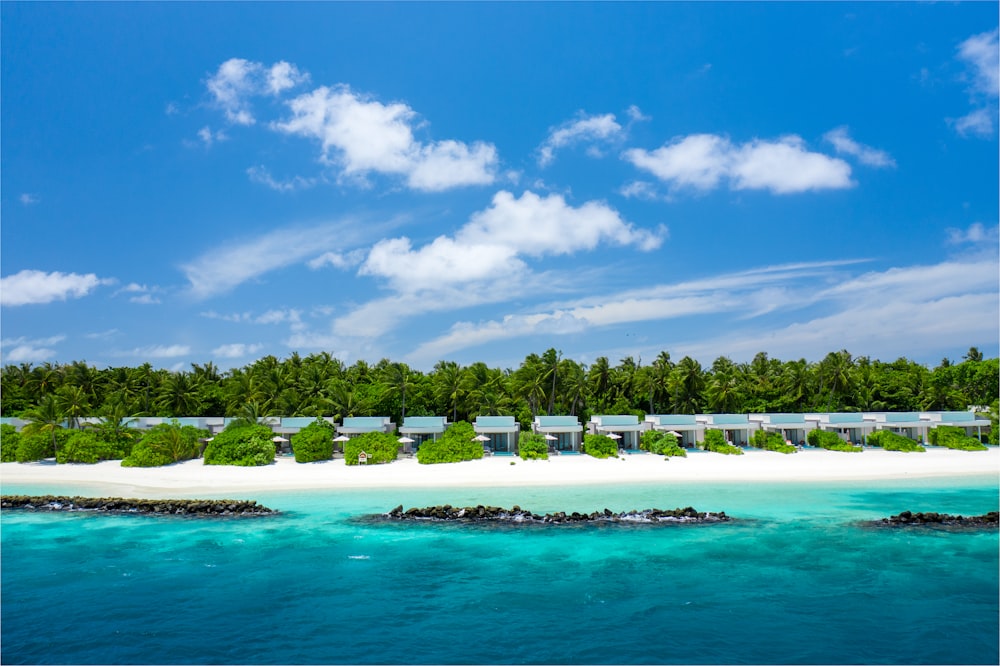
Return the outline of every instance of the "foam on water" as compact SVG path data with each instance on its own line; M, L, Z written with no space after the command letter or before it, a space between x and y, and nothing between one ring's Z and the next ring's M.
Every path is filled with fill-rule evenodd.
M998 663L998 538L996 532L951 533L864 528L856 522L910 509L975 514L997 509L998 483L994 479L843 484L699 485L270 493L252 497L284 514L260 519L214 520L68 514L4 513L2 534L2 650L6 663ZM536 512L645 509L689 506L750 519L732 524L696 526L664 525L506 526L374 523L356 520L359 515L440 503L518 505Z

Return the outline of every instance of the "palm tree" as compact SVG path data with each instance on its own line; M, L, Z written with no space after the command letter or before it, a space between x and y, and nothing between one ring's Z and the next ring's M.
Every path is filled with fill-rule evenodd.
M181 371L169 374L159 389L156 396L155 405L164 415L178 417L191 416L200 413L199 382L198 376Z
M64 385L55 393L55 400L62 415L68 419L70 429L79 427L79 419L87 415L90 409L90 403L87 395L81 387L74 385Z
M709 408L716 413L734 413L741 403L740 388L740 381L736 366L728 357L719 357L713 364L711 375L707 385L706 395Z
M829 396L826 411L830 412L837 397L847 395L850 389L851 374L854 363L850 353L845 350L837 352L831 352L820 362L819 371L822 385L829 387Z
M435 366L432 381L435 398L439 403L452 411L452 421L456 423L459 405L465 393L463 386L463 369L454 361L439 361Z
M591 395L594 397L594 407L603 410L612 402L609 395L609 390L611 383L611 371L607 357L601 356L596 359L593 365L589 368L588 377Z
M588 387L587 374L584 366L577 363L571 359L564 359L561 364L564 387L565 397L568 402L570 415L574 417L577 413L577 408L584 406Z
M35 407L25 412L22 417L29 422L22 428L22 432L27 435L47 432L51 433L53 451L57 454L57 446L56 431L62 429L62 424L66 415L61 411L60 406L54 395L46 394Z
M405 420L406 408L406 396L407 390L413 388L414 384L414 379L411 370L405 363L397 362L386 364L381 373L381 379L386 385L388 391L392 393L399 393L401 397L402 408L400 424Z
M674 368L670 377L670 383L673 403L677 411L681 413L694 414L698 413L701 408L702 398L705 382L704 374L700 363L686 355Z

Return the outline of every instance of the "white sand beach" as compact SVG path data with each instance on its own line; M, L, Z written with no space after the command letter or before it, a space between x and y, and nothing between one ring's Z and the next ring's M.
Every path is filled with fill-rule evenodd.
M11 484L35 484L49 488L64 485L77 489L82 486L104 494L123 496L152 496L268 490L362 488L544 486L600 484L711 482L789 482L872 480L907 478L1000 475L1000 448L992 447L986 451L969 452L932 448L924 453L906 453L869 449L857 454L808 449L789 455L751 449L739 457L700 451L689 452L688 458L666 458L644 453L603 460L584 455L560 455L545 461L524 461L519 458L498 456L460 463L421 465L412 457L381 465L347 466L342 459L299 465L289 456L280 457L273 465L253 468L205 465L198 459L160 468L123 468L117 460L95 464L9 463L0 464L0 489Z

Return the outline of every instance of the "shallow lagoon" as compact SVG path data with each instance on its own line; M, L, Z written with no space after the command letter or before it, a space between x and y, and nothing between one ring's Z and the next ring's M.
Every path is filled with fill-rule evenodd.
M505 488L413 489L259 493L252 498L285 513L274 518L212 520L69 514L4 513L2 526L3 662L18 663L998 663L998 533L947 533L933 530L870 529L857 523L910 509L975 515L998 508L998 481L992 476L975 479L933 479L821 484L695 484ZM746 519L734 524L695 526L478 526L370 523L357 518L393 508L442 504L518 505L536 512L690 506ZM72 492L72 488L4 487L4 492Z

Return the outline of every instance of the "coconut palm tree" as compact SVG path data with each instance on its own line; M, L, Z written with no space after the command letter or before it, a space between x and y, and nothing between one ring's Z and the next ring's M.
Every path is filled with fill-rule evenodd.
M670 376L670 384L673 404L676 411L680 413L695 414L701 410L702 400L702 395L705 385L705 377L700 363L686 355L674 368Z
M60 411L64 417L68 419L68 424L70 428L79 428L79 419L85 416L89 413L90 407L89 397L80 386L73 385L64 385L56 392L54 397Z
M432 381L434 395L439 404L452 411L452 422L456 422L459 406L465 394L465 390L463 386L463 369L454 361L439 361L435 366Z
M25 412L22 417L29 422L22 428L22 433L29 435L40 433L51 433L53 452L57 454L57 446L56 431L61 429L66 416L61 410L59 403L54 395L46 394L35 407Z

